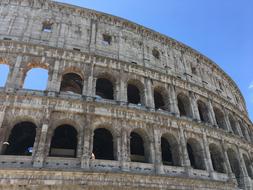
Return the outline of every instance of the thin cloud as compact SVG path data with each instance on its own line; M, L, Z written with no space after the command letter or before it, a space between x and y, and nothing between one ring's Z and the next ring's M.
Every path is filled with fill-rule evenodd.
M252 81L249 86L248 88L251 89L253 89L253 81Z

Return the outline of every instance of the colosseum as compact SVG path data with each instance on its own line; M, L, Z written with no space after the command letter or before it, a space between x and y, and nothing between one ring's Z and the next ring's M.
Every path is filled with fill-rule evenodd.
M9 67L9 73L5 84L0 90L0 189L9 190L94 190L98 189L105 190L219 190L253 189L253 126L248 116L244 98L234 81L215 63L195 50L171 38L127 20L100 12L48 0L0 0L0 63ZM24 83L29 71L40 67L48 72L47 86L45 90L25 89Z

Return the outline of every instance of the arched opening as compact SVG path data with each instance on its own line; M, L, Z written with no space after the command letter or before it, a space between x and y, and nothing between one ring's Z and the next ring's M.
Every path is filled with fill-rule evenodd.
M243 155L243 156L243 157L247 171L248 175L252 180L253 178L252 164L248 158L249 157L244 154Z
M205 103L200 100L197 101L198 109L201 121L206 123L210 122L209 117L209 113L208 108Z
M24 84L23 87L25 89L42 90L46 90L47 86L48 78L48 70L40 68L34 68L30 70L29 70L25 78ZM34 82L35 80L36 78L36 82Z
M222 129L226 130L226 125L225 118L223 112L219 109L218 108L214 108L215 117L218 127Z
M50 156L61 157L76 157L77 143L77 134L78 134L76 130L73 126L67 125L61 125L54 130L54 134L51 141L50 152Z
M130 137L130 145L131 161L134 162L146 162L145 155L144 142L142 138L139 134L135 132L131 132Z
M180 166L181 164L181 163L178 144L174 136L170 135L163 135L161 138L161 145L162 157L162 161L164 165L176 166Z
M114 99L113 86L112 82L110 80L103 78L99 78L98 80L97 78L96 85L96 95L102 97L100 98L109 99L113 100Z
M160 89L155 89L154 92L154 99L155 109L168 110L168 105L167 105L164 93L162 93Z
M217 145L213 144L210 144L209 147L211 159L214 171L221 173L226 173L225 168L224 164L225 166L224 159L222 153Z
M240 180L241 174L241 170L239 161L237 157L237 155L235 151L231 149L229 149L228 148L227 153L229 160L230 166L233 173L234 173L237 180L238 184L239 187L243 187L243 183L241 183L241 178Z
M192 117L191 108L190 100L189 99L186 95L182 94L179 94L177 97L178 104L178 108L180 113L180 116Z
M237 129L236 123L234 119L231 115L229 115L229 119L230 125L232 129L234 134L239 135L239 133Z
M74 93L78 94L82 94L83 86L83 80L78 74L74 73L67 73L62 76L61 86L60 87L60 91Z
M0 64L0 77L1 75L0 80L0 87L4 87L7 81L8 76L9 72L9 66L5 64Z
M188 155L190 160L191 166L195 169L205 170L206 169L205 166L203 155L203 151L200 144L194 139L189 139L187 142L187 147Z
M5 150L5 155L24 155L28 156L32 155L33 147L36 135L36 125L30 122L21 122L17 124L16 124L11 131L8 141L6 143L7 146Z
M240 128L242 132L243 137L247 140L248 140L248 129L243 125L241 121L238 121L239 123Z
M94 131L93 144L93 153L95 157L95 159L112 160L114 160L113 147L113 137L110 131L104 128L99 128Z
M141 96L141 92L139 88L136 85L132 84L128 84L127 89L127 94L128 102L134 104L141 104L142 102Z

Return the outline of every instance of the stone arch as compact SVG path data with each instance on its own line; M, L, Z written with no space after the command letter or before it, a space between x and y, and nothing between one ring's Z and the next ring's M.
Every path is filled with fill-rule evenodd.
M48 79L48 70L43 68L32 68L26 73L26 77L25 77L23 85L23 88L27 89L40 90L45 90L47 89ZM39 80L36 82L36 86L34 86L34 80L35 78Z
M219 108L215 107L214 108L215 117L218 127L222 129L227 130L226 125L225 117L224 114Z
M243 136L247 141L248 139L248 130L244 124L243 126L243 124L239 119L238 122Z
M115 149L113 136L110 130L107 129L109 128L105 128L101 126L95 129L93 135L93 151L92 151L95 157L95 159L112 160L114 160L116 156L114 152L118 152Z
M146 162L146 163L150 162L151 158L150 157L150 144L149 139L147 135L144 130L140 129L135 129L131 131L130 136L130 157L131 161L136 162Z
M204 160L204 151L201 145L197 140L193 138L189 138L187 142L187 150L190 162L192 167L195 169L205 170L206 168Z
M83 79L80 75L76 73L70 72L71 73L66 73L62 75L61 83L60 87L60 91L73 93L82 95L83 85Z
M6 145L4 154L9 155L32 155L33 148L36 136L36 130L37 126L33 123L28 121L24 121L16 124L14 126L11 130L9 137L7 142L4 142L4 145Z
M2 63L0 61L0 77L1 75L0 80L0 87L5 87L6 83L8 79L9 71L10 73L10 66L8 64Z
M230 125L234 134L239 135L238 128L237 130L236 122L232 115L230 113L229 115L229 119Z
M72 126L67 124L63 124L55 128L54 131L53 135L51 139L50 148L50 156L63 157L76 157L77 153L78 135L78 133L76 129Z
M179 93L177 96L178 107L180 114L180 116L192 117L191 105L190 100L188 96L182 93Z
M235 176L239 187L242 187L243 183L241 181L241 177L242 173L239 160L237 156L238 155L232 148L228 148L227 151L227 153L231 169Z
M129 103L136 104L144 105L145 103L145 94L144 85L139 80L131 79L127 82L127 99Z
M205 104L202 100L198 100L197 103L199 113L201 121L207 123L211 122L210 121L209 115L209 111L207 106L206 103Z
M114 77L109 74L105 73L101 73L103 74L99 74L96 78L96 95L102 97L100 98L108 99L112 99L110 100L116 99L116 81Z
M222 154L222 152L218 145L217 145L213 143L212 142L209 146L210 154L213 167L214 171L221 173L226 173L224 158Z
M167 94L166 89L159 86L158 86L154 88L154 101L155 109L162 109L160 110L170 111L169 108L169 101L168 92Z
M178 142L175 136L171 134L166 134L168 133L164 134L163 134L161 138L161 147L162 157L162 161L164 165L181 166L181 159L180 155L179 146Z
M246 168L248 175L252 180L253 178L253 176L252 163L249 158L246 154L243 154L243 157Z

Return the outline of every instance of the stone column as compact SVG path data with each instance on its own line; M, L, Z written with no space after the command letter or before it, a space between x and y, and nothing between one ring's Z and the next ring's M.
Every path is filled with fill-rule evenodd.
M216 121L214 110L213 107L212 102L209 98L208 102L207 106L208 106L209 113L209 117L211 124L212 124L218 128L218 125Z
M122 104L126 104L128 102L127 93L127 85L124 79L123 75L123 71L119 72L121 73L121 75L119 83L119 99L118 99L121 103Z
M84 127L83 144L83 152L81 158L81 168L87 170L89 169L90 165L90 160L92 157L92 146L93 130L89 128L89 125L88 127Z
M40 137L38 142L37 151L35 155L35 157L33 165L35 167L43 167L44 162L46 155L45 151L46 145L45 147L47 136L49 126L48 123L44 123L42 126L40 134Z
M226 123L226 127L229 132L233 133L233 132L232 128L230 124L229 117L226 110L224 109L223 108L225 122Z
M177 116L180 116L180 113L178 107L177 98L175 90L175 87L173 85L169 85L169 90L170 98L169 96L170 100L170 111Z
M58 76L59 72L59 69L60 63L57 59L54 64L54 68L52 72L49 80L47 86L47 91L49 91L49 94L53 96L54 94L55 96L55 93L60 91L60 89L61 81L60 81Z
M163 174L164 173L163 168L162 160L161 143L161 134L159 130L155 129L154 130L154 140L155 156L155 162L154 164L156 173L161 174Z
M155 107L154 102L153 91L152 86L151 79L145 78L145 90L146 88L145 97L146 100L145 101L145 106L149 108L154 109Z
M183 128L181 127L183 126L179 126L179 131L180 129L179 133L180 143L180 147L182 154L182 165L185 169L185 171L190 177L192 169L190 161L188 154L187 148L187 144Z
M227 152L227 148L225 143L223 140L221 144L222 151L224 155L226 170L231 181L232 181L236 182L235 177L235 176L232 171L230 163Z
M83 95L85 95L91 98L92 97L94 96L93 84L94 82L93 74L94 66L94 62L92 62L90 66L90 72L88 78L87 84L87 88L85 88L87 89L83 88Z
M190 92L190 99L192 114L193 118L197 120L198 121L202 120L200 118L200 117L197 103L195 94L192 92Z
M210 153L208 140L205 132L203 132L203 140L205 155L205 159L204 157L206 168L207 166L207 170L212 178L214 178L214 171L212 162Z
M96 38L97 28L97 24L96 20L92 19L91 18L91 22L90 35L90 45L89 43L90 52L94 52L95 51L96 43Z

